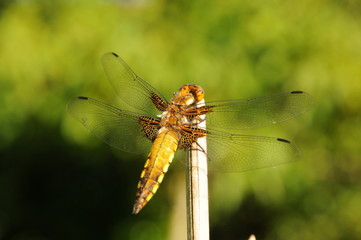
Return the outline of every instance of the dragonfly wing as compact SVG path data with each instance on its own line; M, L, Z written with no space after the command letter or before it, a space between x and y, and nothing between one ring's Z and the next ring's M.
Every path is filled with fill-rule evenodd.
M120 58L117 54L113 53L105 53L102 58L102 63L106 74L117 93L122 100L131 106L144 112L154 114L155 110L165 111L163 109L167 103L166 99L162 96L163 95L148 83L136 75L123 59Z
M128 152L141 152L150 149L151 141L145 137L144 130L145 130L140 123L141 119L151 119L146 117L145 117L140 114L122 110L93 99L85 97L78 97L71 100L68 104L67 108L71 115L83 124L86 128L100 139L111 146ZM156 131L158 126L154 126L154 131ZM147 135L151 135L148 128Z
M314 98L308 93L301 91L293 91L289 92L285 92L256 98L236 100L226 101L207 102L207 106L211 107L211 112L207 116L207 125L213 128L234 129L247 129L258 128L286 121L300 115L310 109L314 103Z
M207 137L207 155L209 159L209 168L217 171L226 172L237 172L255 169L275 166L290 162L295 161L300 154L298 148L292 143L287 140L279 138L258 136L232 134L214 130L210 130L206 137Z

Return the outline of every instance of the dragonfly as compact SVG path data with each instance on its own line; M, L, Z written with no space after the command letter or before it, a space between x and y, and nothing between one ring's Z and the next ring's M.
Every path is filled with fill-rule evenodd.
M86 127L92 133L100 139L111 146L127 152L141 152L150 151L141 173L137 188L136 198L133 208L133 214L137 214L150 200L157 191L177 151L183 149L191 149L192 144L200 138L206 137L207 147L207 156L210 168L224 172L237 172L275 166L294 161L300 153L295 144L283 138L235 134L227 132L224 129L251 129L263 127L289 120L304 113L312 107L314 99L311 95L303 91L289 91L256 98L205 102L204 106L199 106L200 101L204 101L204 90L200 86L193 84L183 85L173 96L171 100L167 101L160 92L140 77L129 67L125 61L116 54L111 52L103 55L102 62L106 74L118 95L123 101L140 112L135 112L121 109L91 98L81 96L71 99L67 106L69 113ZM207 124L206 128L199 127L196 123L202 120L205 115Z

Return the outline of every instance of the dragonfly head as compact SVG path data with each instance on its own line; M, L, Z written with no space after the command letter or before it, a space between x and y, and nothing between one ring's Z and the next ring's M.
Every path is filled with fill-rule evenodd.
M179 93L184 96L189 93L193 95L195 101L198 102L204 99L204 93L203 88L197 85L193 84L185 84L187 85L183 85L179 90Z

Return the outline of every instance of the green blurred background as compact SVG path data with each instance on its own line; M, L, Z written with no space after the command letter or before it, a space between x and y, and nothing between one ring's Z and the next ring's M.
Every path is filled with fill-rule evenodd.
M264 1L210 1L124 0L92 1L2 0L0 7L0 239L22 239L37 240L60 239L186 239L184 166L174 164L157 194L138 216L131 215L137 182L147 153L134 155L115 150L100 142L66 112L67 100L81 94L126 108L119 100L104 74L100 62L101 54L110 51L118 53L140 76L169 97L184 83L197 83L204 87L207 100L235 99L252 97L291 90L303 90L313 94L318 104L309 112L291 121L275 126L242 133L282 137L296 142L303 153L300 161L280 167L234 174L210 174L210 205L211 239L247 239L252 232L260 239L361 239L361 162L360 158L361 116L361 6L360 0L317 0L295 1L278 0Z

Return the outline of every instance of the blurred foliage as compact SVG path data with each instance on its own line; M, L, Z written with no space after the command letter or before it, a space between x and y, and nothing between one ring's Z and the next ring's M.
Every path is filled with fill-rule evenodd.
M184 239L186 228L178 229L173 226L184 226L185 216L178 217L177 205L185 196L176 192L181 191L183 168L175 166L167 176L159 192L149 205L137 216L130 215L138 178L147 152L140 156L128 154L110 149L91 135L64 111L67 101L76 95L84 95L127 108L120 103L101 69L100 56L109 50L118 53L142 77L168 97L184 83L196 83L205 87L207 100L247 98L288 90L304 90L314 95L318 102L316 108L303 116L281 125L255 131L245 131L246 134L261 134L288 138L296 142L303 151L302 161L278 168L266 169L239 174L210 174L211 239L246 239L252 232L260 239L358 239L361 235L361 167L359 138L361 134L361 7L359 0L253 1L177 1L155 0L71 1L19 0L0 2L0 157L0 239L165 239L175 236Z

